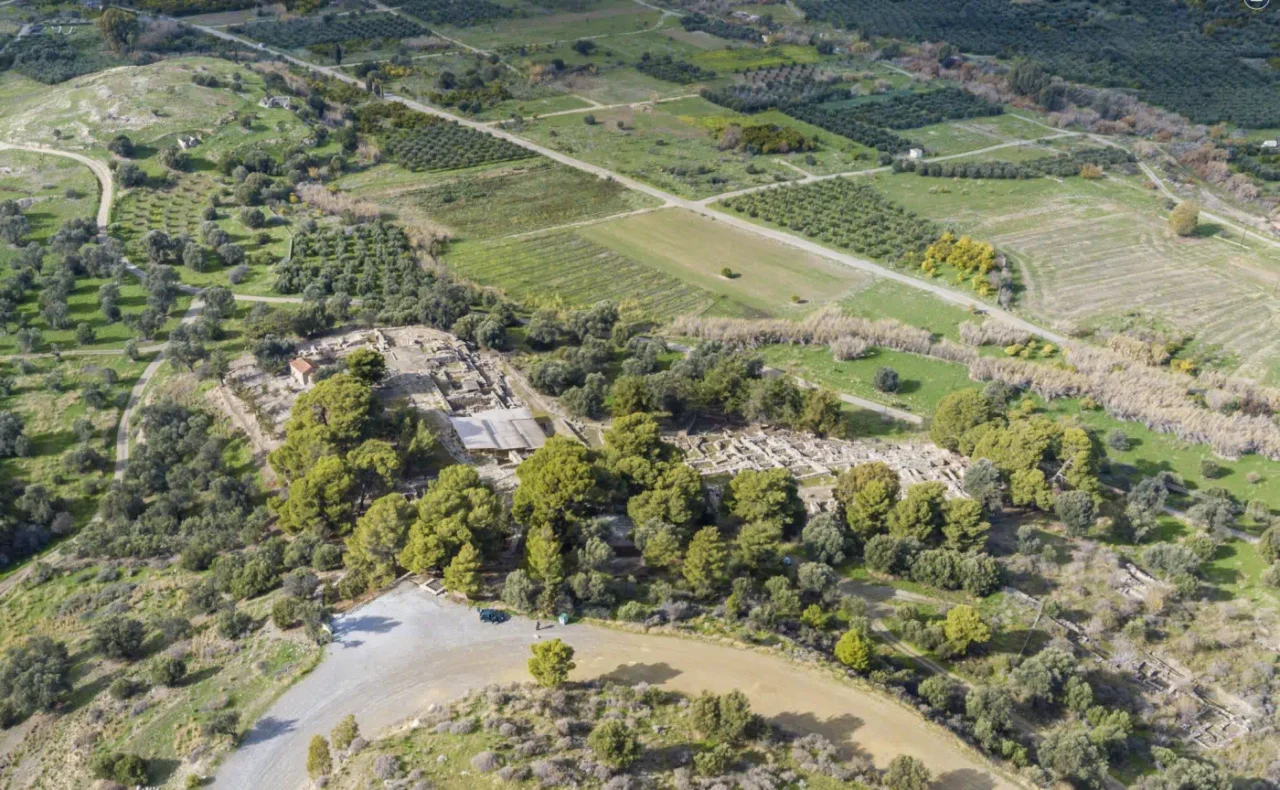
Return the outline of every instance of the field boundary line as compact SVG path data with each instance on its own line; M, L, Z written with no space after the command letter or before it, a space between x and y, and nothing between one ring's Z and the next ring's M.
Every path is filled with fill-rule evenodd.
M532 237L611 221L623 219L660 210L663 207L648 207L613 214L587 218L582 220L555 226L496 237L496 240L516 239Z

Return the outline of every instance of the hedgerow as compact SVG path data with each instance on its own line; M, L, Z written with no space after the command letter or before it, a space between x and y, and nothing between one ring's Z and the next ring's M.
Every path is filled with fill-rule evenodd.
M1067 177L1080 175L1086 165L1114 167L1132 163L1135 159L1132 153L1118 149L1107 148L1074 152L1068 155L1045 157L1021 163L1001 162L926 162L919 160L900 159L893 161L894 172L909 172L928 177L964 178L1024 179L1044 176Z
M128 4L139 10L177 16L230 11L252 8L257 4L257 0L134 0Z

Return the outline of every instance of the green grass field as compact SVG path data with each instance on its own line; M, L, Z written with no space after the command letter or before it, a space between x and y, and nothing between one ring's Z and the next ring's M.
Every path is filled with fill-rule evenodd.
M486 239L529 232L655 206L656 199L627 189L618 184L545 159L538 159L517 165L461 174L452 179L419 191L399 192L385 198L396 212L407 218L420 215L448 229L455 240ZM366 190L372 199L380 199L376 190Z
M959 340L959 325L967 321L977 321L981 319L963 308L943 300L928 293L891 280L876 279L871 285L841 300L840 305L843 311L851 315L875 320L891 319L930 330L936 334L955 341Z
M722 295L764 316L798 316L867 284L867 275L830 261L680 209L667 209L582 228L580 235L625 256L712 293ZM722 268L730 267L738 277L726 278L720 273Z
M15 200L25 205L22 211L32 227L25 240L43 243L68 219L95 218L99 197L99 184L88 168L70 159L10 149L0 151L0 201ZM6 262L15 250L0 241L0 265Z
M1273 511L1280 512L1280 463L1255 455L1245 456L1235 461L1216 458L1206 446L1181 441L1175 435L1155 432L1138 423L1116 420L1102 411L1082 411L1074 398L1049 402L1046 408L1050 413L1061 416L1072 416L1104 438L1113 430L1121 430L1130 438L1131 448L1124 452L1107 447L1107 454L1112 462L1111 478L1119 484L1127 485L1162 471L1175 472L1192 490L1223 486L1242 502L1256 499L1267 503ZM1203 459L1213 459L1224 470L1219 478L1207 479L1201 474L1200 464ZM1258 475L1258 482L1252 484L1248 478L1251 473Z
M824 59L814 47L788 44L782 44L765 47L737 45L730 48L707 50L693 57L692 62L697 66L715 71L719 74L726 74L737 71L791 64L816 63Z
M762 352L768 365L785 370L812 383L824 385L836 391L859 396L878 402L907 409L923 416L930 416L941 398L953 391L972 385L965 366L912 354L877 348L861 359L836 363L827 347L782 345L764 347ZM872 382L875 371L881 367L893 368L900 376L900 389L895 393L883 393L875 389Z
M48 358L28 362L25 370L17 364L5 363L3 373L16 379L13 393L0 399L0 409L17 413L23 418L25 435L32 441L32 453L27 457L0 459L0 469L6 477L44 485L64 500L77 525L82 527L96 510L98 496L110 476L115 454L115 431L129 391L143 371L149 359L133 362L123 355L106 355L89 358L66 358L61 362ZM100 467L86 473L70 472L63 467L62 456L79 442L72 430L74 422L83 416L93 423L96 433L89 443L105 460ZM99 377L98 369L110 367L118 374L117 383L110 388L111 398L106 408L94 409L84 402L79 391L82 382ZM49 375L55 371L61 373L62 391L52 390Z
M905 131L902 135L925 148L931 155L937 156L964 153L1016 140L1029 140L1053 134L1048 130L1009 114L1004 114L991 117L957 120Z
M619 108L592 112L596 124L586 125L583 114L546 118L527 124L521 135L547 146L686 197L707 197L734 189L798 178L801 174L767 157L753 157L745 153L721 151L711 129L723 119L741 121L746 118L697 97L655 105L652 109ZM749 166L759 172L748 173Z

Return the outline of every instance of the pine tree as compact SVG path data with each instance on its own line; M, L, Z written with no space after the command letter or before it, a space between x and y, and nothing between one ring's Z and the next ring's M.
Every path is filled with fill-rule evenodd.
M479 575L480 561L479 553L470 543L466 543L443 573L443 585L450 591L464 594L468 597L473 597L480 591L480 579Z
M557 585L564 579L564 567L560 543L550 525L545 524L531 530L526 541L526 560L530 574L534 579L544 582L548 587Z
M705 527L694 536L687 551L683 567L683 574L697 596L706 596L723 584L727 576L727 552L719 531L714 527Z

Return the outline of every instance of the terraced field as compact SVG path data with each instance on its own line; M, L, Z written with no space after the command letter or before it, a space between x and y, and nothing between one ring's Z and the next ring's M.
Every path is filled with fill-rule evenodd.
M448 263L462 274L482 284L500 287L513 297L535 304L574 306L586 305L602 299L610 299L636 312L660 318L706 311L721 300L708 291L687 285L680 280L618 254L571 231L556 231L531 237L499 239L488 243L458 244L448 258Z
M1026 304L1034 310L1059 319L1083 324L1136 311L1155 317L1182 331L1193 333L1199 342L1229 352L1241 373L1274 379L1280 357L1280 300L1275 296L1280 270L1259 266L1258 260L1224 240L1211 238L1181 239L1172 236L1159 218L1118 212L1090 218L1081 212L1045 212L1035 228L1014 229L989 237L997 246L1014 251L1024 260L1029 285Z
M1240 247L1238 237L1224 238L1211 226L1202 227L1202 236L1175 238L1167 228L1164 204L1136 178L1115 177L1093 181L1084 179L968 180L937 184L936 180L900 174L871 179L887 196L918 214L974 234L1013 255L1026 289L1018 298L1035 319L1065 329L1141 321L1195 335L1195 345L1206 351L1221 350L1224 367L1274 383L1280 381L1280 256L1256 247Z

